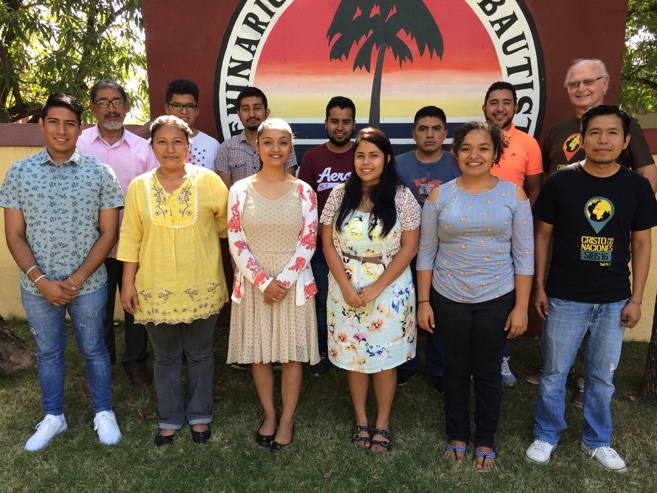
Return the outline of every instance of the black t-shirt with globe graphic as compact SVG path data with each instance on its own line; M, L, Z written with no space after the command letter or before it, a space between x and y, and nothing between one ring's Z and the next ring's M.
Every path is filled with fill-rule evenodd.
M648 180L622 166L614 175L605 178L595 177L584 170L579 162L552 174L543 187L534 207L533 216L554 226L552 258L547 278L546 292L549 297L585 303L610 303L624 300L630 297L629 269L631 232L649 229L657 224L657 204Z

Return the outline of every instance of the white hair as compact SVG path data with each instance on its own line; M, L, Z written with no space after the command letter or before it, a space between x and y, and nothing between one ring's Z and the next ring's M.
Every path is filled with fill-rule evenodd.
M564 87L567 87L567 85L570 81L570 74L572 69L577 65L584 62L596 64L600 68L601 76L606 77L610 77L608 72L605 63L598 59L594 59L578 58L580 59L575 59L569 67L567 71L564 83Z

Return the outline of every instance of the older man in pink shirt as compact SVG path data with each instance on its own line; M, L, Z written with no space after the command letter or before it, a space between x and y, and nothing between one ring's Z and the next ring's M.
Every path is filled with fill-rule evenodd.
M89 155L110 166L116 175L125 196L130 182L136 177L158 166L157 161L148 142L144 139L125 129L123 123L130 106L125 90L115 81L101 80L92 87L90 109L99 124L84 130L77 143L78 151ZM147 334L143 325L134 323L134 317L125 311L125 351L120 362L135 387L146 387L152 383L152 376L147 367ZM108 279L108 299L104 322L106 343L112 365L116 359L113 316L117 286L121 290L123 263L116 259L116 245L105 261Z

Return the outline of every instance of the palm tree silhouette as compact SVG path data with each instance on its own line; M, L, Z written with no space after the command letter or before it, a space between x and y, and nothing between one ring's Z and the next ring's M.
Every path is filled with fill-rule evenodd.
M397 35L403 30L416 44L421 57L426 49L432 58L434 54L442 58L444 46L442 36L436 22L423 0L342 0L337 8L332 22L328 30L327 35L329 46L335 40L330 52L330 60L348 59L353 46L358 47L353 66L353 71L362 68L370 73L370 64L374 50L378 50L373 79L370 108L369 125L378 127L380 123L380 98L383 67L386 51L390 50L401 66L406 61L414 61L408 44Z

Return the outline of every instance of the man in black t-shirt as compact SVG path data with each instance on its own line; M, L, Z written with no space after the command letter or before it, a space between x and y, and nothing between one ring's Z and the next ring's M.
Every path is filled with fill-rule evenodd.
M542 146L542 154L544 173L549 174L585 158L581 141L580 128L580 118L590 108L602 104L609 87L609 75L604 63L597 59L578 59L573 62L567 72L564 84L571 103L575 111L575 115L555 124L550 128ZM653 189L653 193L657 191L657 169L640 125L635 119L631 118L628 132L631 137L629 143L616 160L622 165L629 168L648 179ZM578 358L576 375L578 390L573 394L571 402L577 407L582 408L584 390L583 377L581 373L581 358ZM536 372L525 377L529 383L538 384L541 372Z
M657 203L649 181L615 162L629 143L630 117L616 106L602 105L590 109L581 118L581 142L586 159L551 175L543 187L533 210L536 221L535 244L535 307L545 321L541 343L542 358L544 363L535 410L534 441L525 454L529 460L541 464L548 463L565 427L565 384L580 344L584 347L585 386L581 448L608 469L621 472L626 470L625 462L610 446L612 428L610 404L614 390L613 377L619 361L625 328L633 328L641 318L640 308L650 263L651 247L651 228L657 224ZM549 273L545 286L549 246L554 241ZM632 286L628 266L631 245Z

